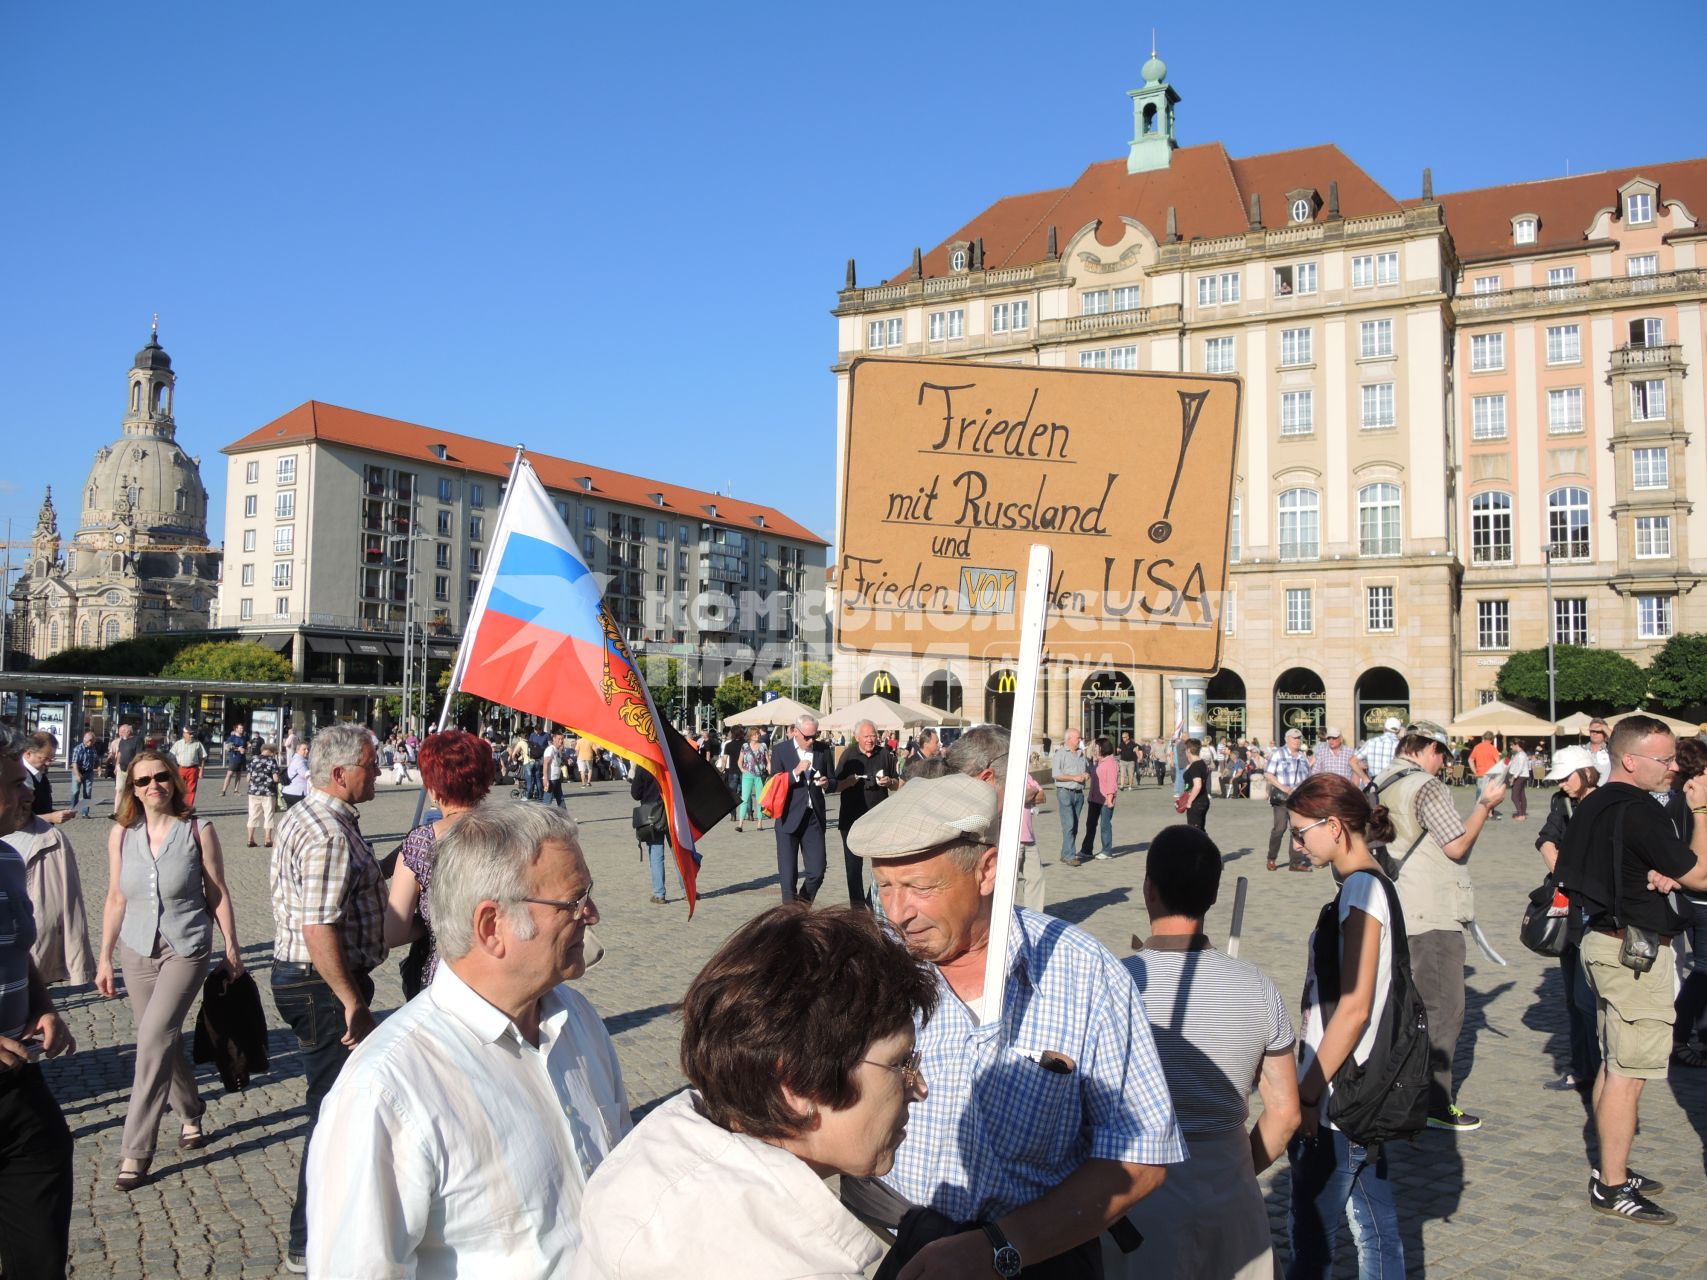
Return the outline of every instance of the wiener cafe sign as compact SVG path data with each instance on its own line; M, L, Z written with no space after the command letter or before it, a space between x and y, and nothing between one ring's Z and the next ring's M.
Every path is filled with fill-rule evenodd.
M1052 551L1046 657L1176 672L1211 672L1218 666L1241 392L1237 377L862 359L852 365L837 585L838 644L850 650L1002 658L1018 650L1020 591L1031 544L1044 542Z

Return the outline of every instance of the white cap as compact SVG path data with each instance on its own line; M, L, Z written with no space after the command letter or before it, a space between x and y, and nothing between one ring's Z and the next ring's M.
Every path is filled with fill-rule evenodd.
M1568 746L1557 750L1551 767L1546 775L1546 781L1560 781L1581 769L1595 766L1594 756L1586 747L1576 746Z
M1396 717L1388 717L1385 722L1384 728L1388 731L1398 732L1402 730L1403 726L1402 722Z

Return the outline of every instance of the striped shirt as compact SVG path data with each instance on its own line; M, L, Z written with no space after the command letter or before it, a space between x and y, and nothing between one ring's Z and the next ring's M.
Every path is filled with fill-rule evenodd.
M502 1276L509 1280L563 1276L581 1243L580 1206L589 1176L632 1125L616 1048L595 1009L566 983L540 997L538 1047L523 1036L509 1017L478 994L447 963L432 986L391 1016L354 1051L322 1105L308 1165L309 1272L328 1278Z
M884 1182L912 1204L932 1207L957 1222L994 1218L1039 1199L1090 1158L1159 1165L1181 1162L1186 1154L1138 990L1116 958L1086 933L1053 917L1016 909L1001 1024L983 1026L940 977L938 1010L917 1035L928 1096L911 1107L907 1135ZM1072 1070L1064 1074L1043 1068L1038 1058L1049 1050L1070 1059Z
M26 864L22 855L9 844L0 841L0 1034L15 1040L23 1037L29 1025L29 974L32 946L36 939L36 923L27 890Z
M1273 752L1266 767L1266 774L1289 792L1311 776L1312 768L1310 757L1302 751L1294 752L1289 749L1282 748Z
M367 970L379 965L386 953L383 937L385 884L382 870L359 830L356 808L318 789L312 789L304 800L288 810L277 826L270 872L275 930L275 962L309 964L312 960L302 931L306 925L337 924L344 962L353 968Z
M1175 948L1173 938L1151 938L1142 951L1121 961L1135 979L1143 1000L1180 1125L1187 1137L1242 1129L1249 1117L1248 1096L1259 1076L1264 1055L1288 1051L1295 1041L1293 1025L1278 989L1258 967L1203 944L1194 949Z
M1358 759L1364 763L1369 775L1373 779L1390 767L1395 757L1400 739L1397 733L1389 731L1366 739L1356 754Z

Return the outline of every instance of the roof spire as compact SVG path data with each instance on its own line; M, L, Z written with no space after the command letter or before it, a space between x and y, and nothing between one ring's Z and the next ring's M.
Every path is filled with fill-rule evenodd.
M153 313L151 323L151 341L157 343L158 327L158 313Z
M1156 28L1152 27L1152 46L1151 57L1153 58L1157 57Z

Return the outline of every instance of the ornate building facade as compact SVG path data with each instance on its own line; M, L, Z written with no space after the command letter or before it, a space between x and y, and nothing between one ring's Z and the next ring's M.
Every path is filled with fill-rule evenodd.
M43 501L24 574L12 589L11 649L38 661L73 646L104 646L148 632L205 630L217 591L221 555L209 546L206 530L208 496L201 480L199 459L188 456L177 443L173 406L176 376L155 331L133 362L121 437L97 451L84 487L78 527L63 551L51 490Z

